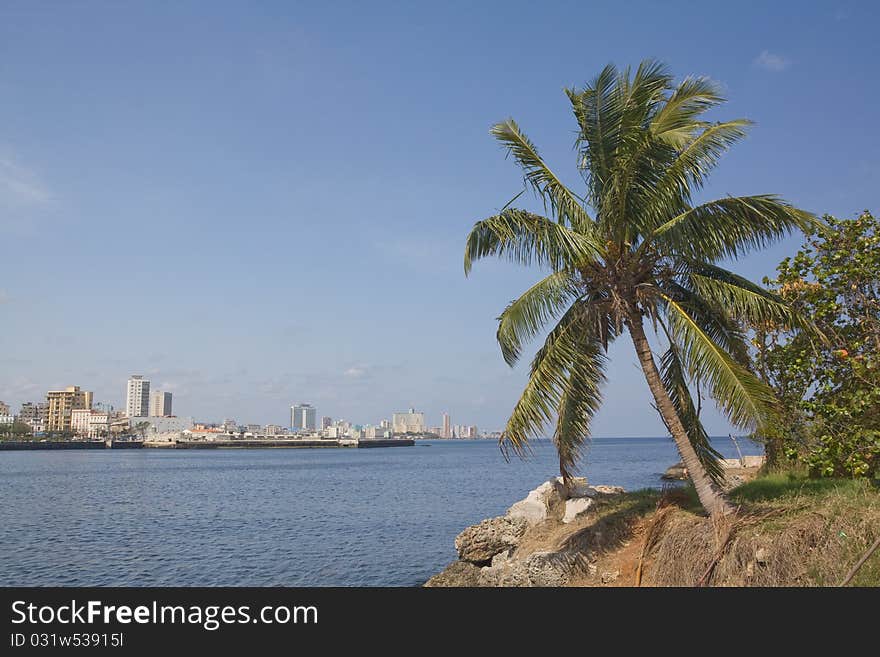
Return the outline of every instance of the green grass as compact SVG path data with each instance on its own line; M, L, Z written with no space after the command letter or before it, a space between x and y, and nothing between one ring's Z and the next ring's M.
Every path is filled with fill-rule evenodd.
M880 486L876 480L863 480L827 478L811 479L797 473L774 473L757 478L738 487L730 492L730 499L735 503L763 502L776 500L783 501L796 497L811 496L821 496L833 493L844 496L854 496L863 494L871 489L880 493Z

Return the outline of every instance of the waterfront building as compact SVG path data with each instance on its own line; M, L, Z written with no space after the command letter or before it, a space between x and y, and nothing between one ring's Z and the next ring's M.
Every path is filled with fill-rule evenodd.
M391 431L380 426L369 426L364 429L364 437L368 439L388 439L392 437L392 433Z
M0 416L5 415L9 415L11 414L10 407L4 402L0 401Z
M158 434L163 434L171 432L181 432L189 430L193 430L196 426L194 418L190 417L156 417L143 416L129 418L130 424L132 428L136 427L139 423L144 422L148 424L145 433L147 439ZM198 425L205 430L210 430L204 425ZM221 432L223 430L214 428L211 431Z
M394 413L392 417L392 429L394 433L425 433L425 413L416 411L411 407L408 412Z
M126 401L126 414L129 418L140 417L145 417L150 415L150 381L145 379L140 375L132 375L127 382Z
M322 416L321 421L321 430L325 430L326 429L332 425L332 418L329 416Z
M71 431L78 436L90 438L98 438L103 437L109 434L110 424L110 412L92 409L73 409L71 412Z
M29 426L34 433L40 433L46 431L48 416L48 404L44 402L24 402L21 407L17 419L20 422Z
M291 406L291 429L299 431L316 431L316 409L310 404L302 404Z
M154 417L165 417L173 415L172 410L172 393L161 391L155 391L150 394L149 416Z
M339 427L337 426L331 426L324 429L322 433L325 438L329 438L334 439L341 438L343 435Z
M15 420L14 416L6 412L4 413L0 413L0 425L12 425Z
M442 415L442 430L440 436L445 439L451 438L451 434L450 417L448 413L444 412Z
M81 390L79 386L69 386L63 390L47 391L47 416L46 431L67 432L71 430L71 414L74 409L91 409L93 392Z

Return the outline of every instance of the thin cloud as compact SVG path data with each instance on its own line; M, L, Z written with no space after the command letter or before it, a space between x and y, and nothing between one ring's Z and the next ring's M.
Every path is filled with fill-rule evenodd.
M768 51L764 50L754 60L755 65L768 71L776 73L782 72L790 67L790 61L782 56Z
M364 366L353 366L344 371L344 375L346 378L353 379L360 379L366 377L368 374L368 368Z
M7 154L0 154L0 204L10 207L28 207L45 205L54 200L48 188L34 171L22 165L13 158Z

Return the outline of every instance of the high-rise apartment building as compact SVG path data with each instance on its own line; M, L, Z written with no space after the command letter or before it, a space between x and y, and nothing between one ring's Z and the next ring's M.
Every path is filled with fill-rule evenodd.
M310 404L300 404L291 406L291 428L295 430L308 430L312 431L316 430L316 409Z
M172 396L171 392L155 391L150 394L150 398L149 417L165 417L172 416Z
M321 421L321 430L322 430L326 429L332 425L332 417L328 416L322 416Z
M126 402L126 415L129 417L142 417L149 416L150 394L150 381L145 379L140 375L132 375L127 383Z
M81 390L79 386L69 386L63 390L47 392L47 431L67 432L71 430L71 412L75 409L91 409L93 392Z
M445 439L451 438L452 436L450 421L450 417L448 413L442 413L442 422L441 437Z
M394 413L392 417L392 424L393 432L398 434L407 433L424 433L426 425L425 420L425 416L423 412L417 412L411 407L408 412L402 413Z

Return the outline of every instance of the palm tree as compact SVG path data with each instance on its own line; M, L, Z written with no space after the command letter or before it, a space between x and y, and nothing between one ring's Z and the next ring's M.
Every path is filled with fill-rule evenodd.
M545 423L556 422L553 438L564 483L568 486L582 449L589 437L591 419L600 404L609 344L627 329L659 414L672 437L704 508L712 515L732 512L719 486L722 475L718 457L699 418L699 388L706 388L735 426L756 431L774 420L775 397L749 368L745 327L758 322L800 323L782 299L717 264L723 258L735 258L816 221L815 217L771 195L730 197L695 205L692 198L728 147L743 138L750 121L708 122L702 115L724 101L717 84L704 77L688 77L676 85L664 65L646 59L634 73L609 65L584 89L566 89L578 127L576 146L578 170L586 186L583 197L571 190L547 166L532 143L511 118L496 125L490 131L524 170L524 183L544 201L544 216L511 206L519 194L496 215L477 222L467 238L464 265L467 276L474 261L489 255L549 269L549 274L508 305L499 318L497 338L507 364L515 365L525 343L556 322L532 361L528 383L513 410L501 438L502 449L525 455L529 439L542 436ZM657 361L646 334L646 322L668 347Z

